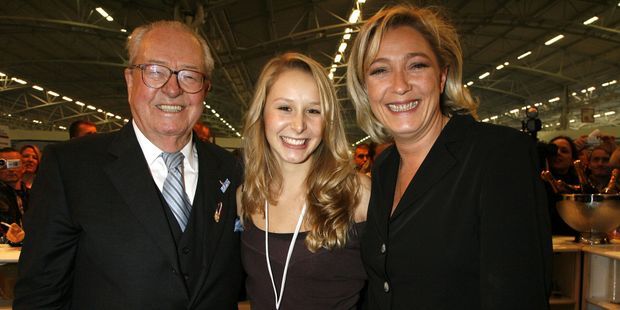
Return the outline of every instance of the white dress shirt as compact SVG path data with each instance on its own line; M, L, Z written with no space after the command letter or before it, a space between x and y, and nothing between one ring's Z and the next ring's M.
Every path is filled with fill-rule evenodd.
M168 173L168 170L164 161L161 155L163 151L153 144L139 129L134 120L131 121L139 144L147 162L152 176L161 193L163 185ZM194 144L191 139L181 150L184 156L183 165L183 173L185 190L191 203L193 204L194 199L197 186L198 176L198 155Z

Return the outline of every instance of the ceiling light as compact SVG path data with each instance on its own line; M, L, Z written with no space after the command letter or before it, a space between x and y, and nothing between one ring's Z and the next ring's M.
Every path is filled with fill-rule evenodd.
M506 61L505 63L504 61L504 66L508 66L509 64L510 63Z
M351 14L348 20L350 24L351 23L356 23L358 21L360 14L361 13L359 9L355 9Z
M505 67L503 66L505 65L501 64L497 66L496 69L499 70L503 69Z
M590 87L586 90L589 91L590 91L590 92L595 90L596 88L593 86Z
M489 118L492 120L494 120L498 118L498 116L493 116Z
M112 17L113 16L108 16L107 15L106 20L110 22L114 20Z
M331 72L328 74L328 78L331 80L333 80L334 75L333 72Z
M127 30L123 28L121 29L120 30L120 31L126 33L127 31Z
M338 50L340 53L344 53L345 49L346 51L347 44L346 42L342 42L339 47Z
M101 113L105 112L103 110L99 108L98 110L97 108L97 112Z
M27 82L18 78L13 77L12 79L11 77L11 80L23 85L27 84Z
M599 18L596 16L594 16L589 19L583 22L584 25L588 25L598 20Z
M474 82L473 81L469 81L467 84L467 86L470 86L474 84Z
M532 52L530 51L527 52L517 57L518 60L520 60L532 54Z
M357 0L358 5L359 4L362 4L366 2L366 0Z
M554 102L559 101L560 99L559 97L555 97L550 99L547 101L551 103Z
M121 116L117 115L114 117L119 120L123 119L122 118Z
M339 62L340 62L342 58L342 54L337 54L334 59L334 62L338 63Z
M75 104L80 106L84 106L85 104L79 101L75 101Z
M483 122L489 122L489 118L486 118L481 121Z
M558 41L562 39L563 38L565 37L561 34L545 42L546 47L547 46L553 44Z
M88 104L87 109L94 110L96 110L96 107L92 106L93 105L89 105Z
M73 100L72 98L65 96L63 96L62 99L69 102L72 102Z
M58 128L62 130L66 130L67 128L63 126L58 126Z
M58 97L59 95L59 94L53 91L49 91L46 93L52 96Z
M605 112L604 115L607 116L612 115L616 113L615 111L608 111L610 112Z
M0 73L0 77L4 77L7 75L1 72Z
M571 119L569 122L569 123L573 123L577 121L575 119Z
M43 88L37 85L33 85L32 88L35 89L39 91L43 91Z
M514 113L515 114L519 113L519 109L514 109L510 111L510 113Z
M596 114L592 117L597 118L601 117L601 115L600 114Z
M491 74L488 72L487 72L483 73L483 74L479 76L480 81L481 80L489 76Z

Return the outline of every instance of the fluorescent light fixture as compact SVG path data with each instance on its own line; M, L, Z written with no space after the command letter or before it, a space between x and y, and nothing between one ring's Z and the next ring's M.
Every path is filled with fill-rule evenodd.
M569 123L573 123L577 121L575 119L571 119L570 121L569 119Z
M32 88L38 90L38 91L42 91L45 90L41 87L37 85L33 85Z
M213 114L218 113L213 109L211 109L211 111Z
M501 64L497 66L496 69L496 70L500 70L504 68L504 66L505 65Z
M575 92L574 92L570 95L575 96L578 94Z
M110 22L114 20L112 16L108 16L107 15L106 20Z
M340 62L342 58L342 54L337 54L334 59L334 62L338 63L339 62Z
M559 97L555 97L548 100L549 103L550 101L550 103L559 101L560 99Z
M63 126L58 126L58 128L62 130L66 130L67 128Z
M591 24L599 19L597 16L594 16L589 19L583 22L584 25L587 25Z
M489 118L486 118L481 121L483 122L489 122Z
M604 115L607 116L612 115L616 113L615 111L608 111L610 112L605 112Z
M237 132L234 133L239 137L241 137L241 135Z
M581 93L585 93L588 91L586 89L582 89L581 92Z
M560 123L558 122L557 121L556 126L560 126Z
M338 50L340 53L344 53L345 49L346 51L347 44L346 42L342 42L339 47Z
M509 65L509 61L508 63L507 61L503 63L505 65L503 66L508 66Z
M510 113L514 113L515 114L519 113L520 110L518 109L514 109L510 111Z
M611 80L613 81L606 82L601 85L604 87L606 87L617 83L617 80Z
M547 46L553 44L558 41L562 39L563 38L565 37L561 34L545 42L545 46L546 44Z
M59 95L59 94L53 91L49 91L46 93L52 96L58 97Z
M91 105L87 105L87 109L93 110L97 110L95 109L97 108Z
M27 83L27 82L18 78L13 77L12 79L11 77L11 80L23 85L26 85Z
M481 80L489 76L491 74L488 72L487 72L483 73L483 74L479 76L480 81Z
M117 115L115 117L116 119L121 120L122 119L121 116Z
M62 99L69 102L72 102L73 100L72 98L65 96L63 96Z
M520 60L532 54L532 52L530 51L527 52L517 57L518 60Z
M591 92L595 90L596 88L593 86L590 87L586 90L589 91Z
M97 108L97 112L101 113L105 112L103 110L99 108L98 110Z
M4 77L7 75L1 72L0 73L0 77Z
M359 4L362 4L366 2L366 0L357 0L358 5Z
M536 107L538 107L543 105L543 103L541 102L539 102L533 105Z
M467 86L470 86L474 84L474 82L473 81L469 81L467 84Z
M85 106L85 104L79 101L75 101L75 104L81 106Z
M213 114L217 117L220 117L219 113L217 113Z
M106 17L110 15L103 9L104 8L99 7L98 6L95 10L101 15L105 18Z
M490 119L493 120L497 119L499 117L497 116L491 116Z
M129 121L129 119L126 119L126 118L122 120L126 123L130 122Z
M112 113L108 112L107 111L106 116L112 117L116 116Z
M343 35L343 40L349 40L351 38L351 34L347 34Z
M356 23L358 21L360 14L361 13L359 9L355 9L351 14L348 20L350 24L351 23Z
M601 114L596 114L592 117L596 118L600 118L601 116Z
M208 109L211 109L210 105L206 105L205 103L205 107Z
M331 72L328 74L328 78L331 80L333 80L334 76L333 72Z
M128 31L126 29L122 28L121 27L120 31L125 33Z

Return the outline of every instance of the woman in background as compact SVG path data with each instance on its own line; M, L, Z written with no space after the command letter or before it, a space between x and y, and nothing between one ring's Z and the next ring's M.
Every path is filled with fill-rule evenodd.
M30 189L34 181L41 157L41 153L39 149L36 145L25 145L21 147L20 152L22 156L22 162L24 166L25 170L22 180L24 183L27 189Z
M378 143L393 140L395 144L379 155L372 172L372 190L365 233L362 239L362 256L369 277L368 290L369 309L547 309L550 285L551 240L544 188L540 179L535 145L530 137L514 129L479 122L474 119L477 105L462 84L462 53L456 30L438 10L401 5L382 10L369 20L358 33L349 59L347 79L348 88L356 108L358 124Z
M352 165L335 91L322 66L306 56L295 53L287 53L269 61L260 75L254 97L245 119L244 146L245 181L237 192L239 211L245 224L242 236L242 262L247 273L246 290L253 310L270 309L356 309L366 278L359 251L360 223L365 222L370 182L367 176L356 173Z

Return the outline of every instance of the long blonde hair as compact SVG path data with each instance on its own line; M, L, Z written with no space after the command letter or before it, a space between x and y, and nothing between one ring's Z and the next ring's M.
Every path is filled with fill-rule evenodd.
M350 227L353 222L354 210L360 200L360 182L352 166L339 105L334 88L321 65L307 56L296 53L286 53L270 60L264 67L257 83L253 99L245 117L244 136L243 140L245 172L242 197L242 213L244 220L251 221L250 215L264 212L262 207L266 201L275 205L283 187L281 171L265 137L264 110L266 98L271 88L279 76L287 70L300 70L311 75L317 84L324 123L322 141L311 156L312 164L305 183L308 190L306 199L308 206L306 224L311 228L306 238L306 244L309 250L314 251L322 247L329 249L345 246Z
M392 138L383 125L374 116L369 105L365 77L370 64L378 53L383 36L387 31L402 26L408 26L420 32L428 42L437 57L440 67L448 67L445 90L440 99L440 107L444 115L463 114L470 114L475 116L478 104L472 97L467 89L462 86L462 67L463 59L461 45L455 28L441 12L438 8L420 8L404 4L382 10L369 19L361 29L352 47L347 70L347 87L356 110L357 123L375 141L380 143L389 142Z

